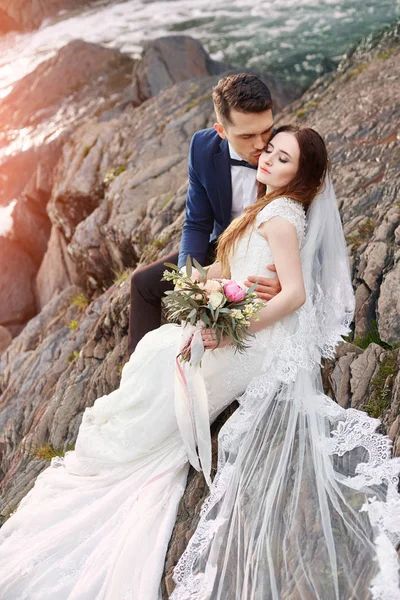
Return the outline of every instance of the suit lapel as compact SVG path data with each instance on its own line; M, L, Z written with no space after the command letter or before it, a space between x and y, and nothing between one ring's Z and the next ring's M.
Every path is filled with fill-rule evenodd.
M220 151L214 155L214 163L216 170L216 177L220 204L224 222L224 227L228 226L231 220L232 200L232 194L231 171L229 157L229 151L227 139L222 139L220 145Z

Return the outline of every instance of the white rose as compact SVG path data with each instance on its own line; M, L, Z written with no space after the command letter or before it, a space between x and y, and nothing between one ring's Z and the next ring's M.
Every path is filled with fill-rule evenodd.
M221 306L224 300L224 295L220 292L216 291L212 291L209 297L209 301L212 306L214 310Z

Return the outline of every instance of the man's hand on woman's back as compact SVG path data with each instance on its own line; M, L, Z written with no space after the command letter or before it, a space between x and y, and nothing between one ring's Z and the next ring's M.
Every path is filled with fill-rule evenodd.
M254 283L259 282L255 290L255 291L260 299L265 301L269 300L278 294L281 290L280 282L278 278L270 278L262 277L255 275L250 275L244 283L247 287L251 287ZM276 272L275 265L267 265L268 271Z

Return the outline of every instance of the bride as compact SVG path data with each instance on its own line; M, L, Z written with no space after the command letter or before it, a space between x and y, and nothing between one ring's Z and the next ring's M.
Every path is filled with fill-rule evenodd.
M344 410L323 394L320 375L320 358L333 356L336 345L349 330L354 304L344 238L333 190L327 175L327 156L324 141L313 129L280 128L260 158L257 178L267 186L267 194L231 224L220 239L217 261L209 270L210 277L225 275L242 282L250 271L271 276L264 266L274 261L283 291L266 304L250 327L254 336L246 353L236 353L226 338L218 348L211 330L202 330L205 352L201 369L207 393L210 423L237 396L241 405L220 431L218 468L196 530L173 575L177 585L170 600L392 600L400 598L396 545L400 538L400 500L397 490L400 459L390 459L390 440L374 432L380 422L355 409ZM84 414L74 451L54 460L0 531L0 599L8 600L159 600L164 559L188 473L187 431L177 421L175 408L174 366L183 328L170 323L146 335L124 368L119 389L99 399Z

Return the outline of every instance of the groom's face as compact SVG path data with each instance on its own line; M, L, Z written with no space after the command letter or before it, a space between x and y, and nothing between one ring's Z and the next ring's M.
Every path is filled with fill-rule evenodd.
M230 117L231 122L224 125L217 123L213 126L221 137L227 140L238 154L245 160L251 164L257 167L259 158L262 152L267 145L272 135L274 126L272 111L268 110L260 113L246 113L232 110Z

